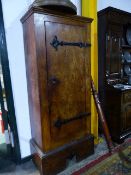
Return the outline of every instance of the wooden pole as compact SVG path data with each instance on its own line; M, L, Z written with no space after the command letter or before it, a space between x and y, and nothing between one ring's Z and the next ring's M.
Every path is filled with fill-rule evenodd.
M110 152L112 152L114 147L113 146L111 138L107 124L104 114L102 109L101 104L99 100L98 94L95 88L95 87L92 77L91 79L91 87L95 103L96 108L98 113L98 116L102 125L104 133L107 143L108 147Z

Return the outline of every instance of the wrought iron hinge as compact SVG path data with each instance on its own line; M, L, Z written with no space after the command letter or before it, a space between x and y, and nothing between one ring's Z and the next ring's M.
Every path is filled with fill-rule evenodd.
M58 118L55 123L54 126L58 128L61 128L61 126L69 123L76 120L82 119L90 115L90 113L84 112L86 113L82 113L74 117L67 119L62 119Z
M76 42L71 42L59 41L57 37L58 36L54 36L54 37L51 43L50 43L52 46L53 47L56 49L57 52L59 46L76 46L82 48L86 48L91 46L91 44L90 43Z

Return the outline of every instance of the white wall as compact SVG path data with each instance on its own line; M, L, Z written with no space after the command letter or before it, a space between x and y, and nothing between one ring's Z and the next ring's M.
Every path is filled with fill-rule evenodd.
M80 15L81 15L81 0L71 0L77 8L77 14Z
M98 11L99 11L109 6L117 8L128 12L131 12L131 0L98 0Z
M25 66L24 51L23 36L22 25L20 21L21 18L27 10L29 6L33 0L2 0L3 11L5 28L7 44L8 53L10 70L11 75L12 87L13 91L14 101L16 116L20 146L22 159L23 158L29 155L30 155L30 150L29 141L31 137L30 121L29 116L28 101L27 88L26 73ZM72 0L78 8L78 14L81 14L80 0Z
M12 87L13 91L14 101L16 116L20 145L21 153L22 158L29 155L30 154L30 150L29 141L31 137L30 124L29 116L28 103L27 89L26 76L25 65L24 54L23 37L22 30L22 26L20 20L20 19L27 9L29 2L26 0L2 0L3 11L5 28L7 44L8 53L10 70L11 75Z

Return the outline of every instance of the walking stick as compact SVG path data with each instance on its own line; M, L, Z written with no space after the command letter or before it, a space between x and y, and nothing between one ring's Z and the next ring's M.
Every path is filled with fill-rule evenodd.
M98 94L95 88L95 87L92 77L91 80L91 85L92 93L94 98L95 104L98 114L98 116L102 125L102 126L106 140L109 150L109 152L112 152L114 147L113 146L111 138L107 124L107 122L106 122L104 114L102 109L101 104L99 100Z

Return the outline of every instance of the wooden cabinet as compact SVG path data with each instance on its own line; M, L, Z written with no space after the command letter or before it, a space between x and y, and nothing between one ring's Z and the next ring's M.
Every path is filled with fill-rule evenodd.
M124 120L123 125L123 131L127 131L131 129L131 89L130 91L126 91L122 93L122 107L123 105L122 112L123 117L124 115L123 120Z
M115 141L120 142L118 141L123 141L123 139L131 133L131 99L129 100L124 100L128 98L130 93L131 95L131 89L129 90L125 90L115 89L114 87L110 86L111 87L107 87L106 92L106 101L107 99L105 113L106 113L106 117L110 130L112 137Z
M131 85L128 84L128 74L125 73L125 66L128 65L130 69L130 62L127 62L125 57L123 61L123 55L127 52L131 53L131 46L127 43L126 38L126 33L127 27L131 22L131 14L111 7L110 7L109 7L99 12L98 13L99 47L99 91L100 99L109 127L111 134L113 140L118 142L123 141L123 139L131 134Z
M91 134L91 114L90 69L90 58L91 36L90 32L92 19L75 16L67 16L38 8L32 7L22 19L25 45L25 54L28 86L29 102L31 125L32 134L31 145L31 149L34 161L40 169L41 174L53 175L65 168L68 161L74 157L78 160L80 160L93 153L94 147L94 140Z

